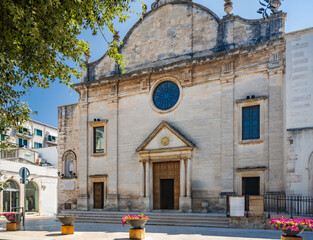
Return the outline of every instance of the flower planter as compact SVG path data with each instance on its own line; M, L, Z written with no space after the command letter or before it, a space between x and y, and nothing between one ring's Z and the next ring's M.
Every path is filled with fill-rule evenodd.
M61 227L61 234L63 235L74 234L74 226L71 224L75 221L76 217L77 216L72 215L70 216L57 216L58 220L63 224Z
M132 228L136 229L140 229L144 228L145 224L147 223L148 219L132 219L134 220L130 220L128 221L131 226L132 226Z
M15 213L6 213L2 214L6 217L6 219L12 223L17 223L21 222L21 219L22 213L17 212Z
M72 216L74 215L70 216L57 216L58 219L63 225L68 226L72 225L73 221L74 222L76 218L76 216Z
M275 226L276 230L280 230L287 235L281 235L281 239L291 239L289 240L298 239L303 239L297 235L300 234L308 227L312 228L313 226L313 220L304 218L300 219L296 218L297 219L288 219L282 216L281 218L275 218L270 220L270 225L271 225Z
M281 229L281 231L289 237L290 235L290 237L294 237L298 235L299 234L300 234L305 230L307 226L305 225L301 225L300 224L299 229L298 231L291 231L290 229L286 230L287 229Z

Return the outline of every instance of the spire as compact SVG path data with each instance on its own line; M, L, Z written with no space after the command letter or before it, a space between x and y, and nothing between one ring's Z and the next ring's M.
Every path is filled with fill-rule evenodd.
M154 1L156 2L152 3L151 8L152 10L158 7L166 4L172 2L187 1L193 2L192 1L192 0L156 0Z

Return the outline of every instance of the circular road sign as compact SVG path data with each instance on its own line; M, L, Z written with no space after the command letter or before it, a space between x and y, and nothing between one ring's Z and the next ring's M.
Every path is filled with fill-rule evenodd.
M25 167L23 167L19 170L19 174L21 178L24 178L24 172L25 174L26 180L30 175L30 171Z

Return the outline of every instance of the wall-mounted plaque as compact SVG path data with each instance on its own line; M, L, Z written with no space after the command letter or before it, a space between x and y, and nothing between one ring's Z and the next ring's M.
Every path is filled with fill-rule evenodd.
M74 190L75 188L75 180L67 180L63 182L63 190Z
M233 217L244 217L245 209L245 200L244 196L231 196L229 197L230 211L230 216Z

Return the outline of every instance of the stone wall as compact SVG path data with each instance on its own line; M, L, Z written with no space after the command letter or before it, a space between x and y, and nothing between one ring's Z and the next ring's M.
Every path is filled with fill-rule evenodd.
M313 196L313 166L312 162L313 144L313 100L312 96L313 88L312 76L313 70L313 58L311 53L313 52L313 28L291 33L286 35L286 54L287 58L286 65L286 129L287 129L285 141L286 150L286 191L288 195L294 195Z
M157 66L161 66L168 64L195 57L205 56L227 50L242 47L252 46L262 42L278 39L283 37L286 14L282 13L272 15L267 19L250 20L244 19L238 16L228 15L221 19L214 13L210 10L202 6L191 1L163 1L156 4L160 7L154 8L143 16L129 31L123 40L123 44L120 48L126 62L126 72L131 72ZM89 75L85 74L83 81L90 81L121 73L115 63L105 54L101 59L89 64Z
M140 158L136 150L162 121L166 121L196 146L192 153L191 165L192 211L201 211L201 201L209 201L210 211L219 211L225 208L225 202L221 196L228 194L242 194L242 177L251 176L260 177L260 188L261 194L284 191L283 152L284 117L283 88L284 71L285 41L279 37L284 30L284 14L275 15L264 21L244 21L238 17L230 16L222 20L227 28L223 28L227 33L221 33L219 19L207 9L188 2L167 4L155 9L138 22L128 34L121 50L126 59L128 70L127 74L101 78L107 74L97 70L91 74L97 80L76 84L72 87L81 94L78 105L59 107L60 150L59 155L59 170L62 171L62 156L69 148L77 153L78 178L76 183L79 188L72 192L60 192L60 204L77 199L77 207L83 210L92 209L92 181L101 177L105 183L105 208L109 210L126 209L126 201L132 201L134 209L144 209L141 197L142 179ZM178 82L183 91L181 101L175 110L164 113L160 113L151 106L151 92L156 83L165 78ZM241 141L241 125L242 107L260 104L260 139L251 141ZM102 123L106 130L105 144L107 150L102 154L93 154L92 146L92 127ZM105 58L89 65L91 69L101 65ZM194 26L187 22L191 20L198 22Z
M76 104L72 104L58 107L58 120L59 136L58 159L58 169L59 175L64 174L64 158L67 151L73 151L76 155L76 166L78 166L80 160L79 155L79 134L80 136L79 127L79 109ZM79 192L79 183L76 178L71 179L59 178L58 186L58 211L65 208L65 203L70 204L71 208L75 209L77 205L77 199ZM78 169L74 169L74 171L79 178ZM71 185L73 181L74 188L70 187L66 187L66 185Z

